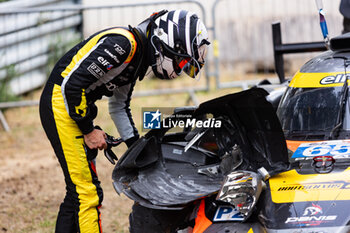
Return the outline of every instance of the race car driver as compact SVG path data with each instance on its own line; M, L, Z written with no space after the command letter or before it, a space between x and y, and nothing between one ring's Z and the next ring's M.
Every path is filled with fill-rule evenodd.
M56 232L102 232L99 209L103 198L102 190L96 173L95 158L88 153L88 149L106 149L105 133L94 126L93 121L97 114L97 108L94 103L103 96L111 97L109 102L110 114L124 142L129 146L138 139L139 135L133 122L129 106L132 92L137 79L142 80L149 66L151 66L156 77L163 79L172 79L177 77L183 72L195 79L204 64L204 60L206 48L209 43L206 28L196 14L183 10L169 11L163 11L154 14L136 27L123 28L119 27L110 28L97 32L68 51L56 64L46 84L40 99L40 115L42 124L63 170L66 186L66 195L60 207L56 224Z

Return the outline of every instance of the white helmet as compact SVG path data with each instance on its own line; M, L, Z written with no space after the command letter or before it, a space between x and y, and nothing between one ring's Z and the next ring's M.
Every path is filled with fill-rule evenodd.
M209 43L207 30L202 22L195 13L190 12L183 10L176 10L174 11L166 12L155 20L151 26L149 38L152 46L151 61L153 71L158 78L165 79L172 79L180 75L182 71L194 79L204 65L207 46Z

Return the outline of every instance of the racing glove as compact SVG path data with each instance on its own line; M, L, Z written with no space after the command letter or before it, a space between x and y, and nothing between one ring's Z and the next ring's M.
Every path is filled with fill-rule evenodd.
M119 160L118 159L114 152L112 151L112 147L115 147L122 143L124 141L120 138L115 138L112 136L105 133L107 137L106 136L107 149L104 150L104 154L107 159L114 165L115 165L115 161ZM97 129L102 130L101 127L97 126L94 127ZM95 149L96 152L93 153L96 153L95 158L97 154L97 153L97 149ZM89 153L89 150L88 151Z
M115 163L118 159L114 152L112 151L112 147L116 147L117 146L124 141L120 138L114 138L114 137L107 134L106 133L107 139L106 137L107 148L108 149L104 150L104 154L109 161L114 165Z

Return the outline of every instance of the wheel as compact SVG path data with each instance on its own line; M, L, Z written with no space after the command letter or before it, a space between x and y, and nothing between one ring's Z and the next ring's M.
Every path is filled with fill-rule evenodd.
M171 233L175 232L180 229L187 227L186 223L187 223L189 216L192 212L192 205L185 208L181 210L163 210L153 209L147 208L135 203L132 208L132 212L129 217L129 221L130 225L129 229L131 233Z

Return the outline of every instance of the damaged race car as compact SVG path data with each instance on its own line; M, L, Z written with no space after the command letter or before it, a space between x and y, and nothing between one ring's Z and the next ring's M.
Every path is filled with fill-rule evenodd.
M348 73L350 62L350 33L334 38L330 41L330 49L309 61L295 74L282 98L277 111L286 140L290 157L290 161L293 165L289 171L277 175L269 179L270 191L268 197L274 204L266 207L275 209L275 215L269 217L268 221L271 229L277 229L284 232L292 232L296 230L300 232L350 232L349 220L350 216L347 211L350 207L350 184L348 179L350 172L350 110L348 82L350 74Z
M173 132L168 128L152 130L142 137L120 158L112 174L114 188L119 194L123 193L135 202L130 218L130 232L137 232L272 232L350 232L350 167L350 110L348 81L349 77L348 71L350 63L350 34L334 38L330 42L331 49L312 59L304 65L290 81L280 101L267 101L269 93L260 88L253 88L246 91L225 96L202 103L198 108L185 108L177 109L172 117L163 121L176 121L178 116L186 114L192 119L199 120L214 119L221 122L220 127L185 127L181 132ZM271 102L278 103L277 114Z
M272 105L266 100L267 92L259 87L245 91L221 97L201 104L197 109L177 109L173 116L163 121L177 121L179 116L190 115L190 120L201 120L214 119L221 122L220 127L185 127L181 132L169 132L171 128L164 128L151 130L130 147L118 162L113 172L114 187L118 193L122 193L139 203L134 206L130 219L131 232L175 232L181 228L192 228L194 232L199 232L206 227L214 227L213 232L220 232L217 227L233 226L235 230L238 223L247 220L255 210L260 194L264 188L264 180L289 168L288 156L286 144L278 119ZM221 224L211 224L217 222Z

